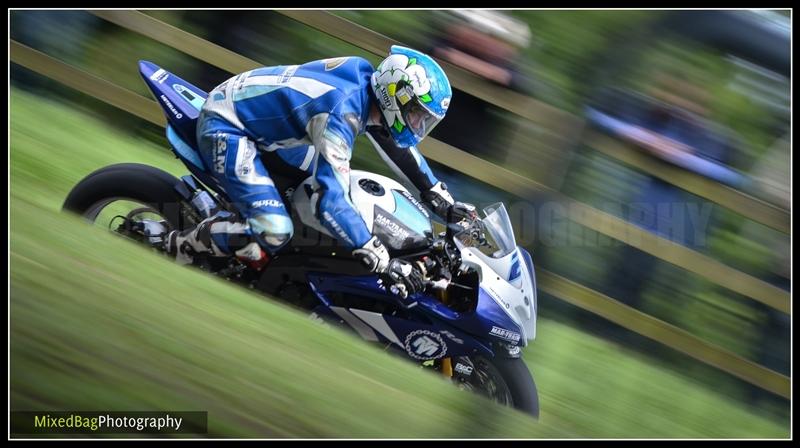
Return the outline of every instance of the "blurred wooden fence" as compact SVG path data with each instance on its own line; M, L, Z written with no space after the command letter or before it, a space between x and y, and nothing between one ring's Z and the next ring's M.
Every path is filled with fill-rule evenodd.
M789 313L789 296L787 292L745 273L738 271L702 254L649 232L612 215L586 205L578 203L533 180L506 168L500 167L452 147L433 138L426 138L419 148L428 158L452 167L466 174L524 198L529 198L536 194L546 194L552 200L569 206L575 213L575 221L584 226L615 239L619 240L708 279L713 282L784 312ZM237 73L259 67L261 64L142 13L131 11L91 11L95 15L123 27L168 45L207 63L232 73ZM459 82L465 83L473 91L480 91L483 98L516 96L503 102L503 107L513 108L512 112L525 113L524 117L544 126L555 126L559 123L576 123L576 118L567 119L568 114L538 103L534 100L512 92L503 96L492 90L483 91L479 89L495 89L506 92L498 87L484 84L474 87L480 81L473 75L458 75L467 71L445 64L448 75L459 88ZM337 21L331 28L339 30L349 26L358 27L354 35L369 37L377 34L337 17ZM291 18L308 15L328 14L314 11L303 11L292 14ZM366 50L377 51L378 43L363 45ZM285 15L289 11L279 11ZM564 132L571 132L567 127Z
M568 198L527 177L479 158L430 137L419 147L426 157L447 165L467 175L524 198L543 194L579 212L570 214L569 218L586 227L630 245L706 278L718 284L786 313L790 312L789 293L697 252L648 232L614 216ZM788 398L790 394L789 378L608 297L540 268L537 272L541 290L729 373L764 389ZM11 61L161 126L166 123L162 110L155 101L11 40ZM163 43L231 73L236 73L256 68L260 64L138 11L90 11L99 17ZM450 65L444 67L455 86L543 126L552 125L567 133L570 126L581 126L578 118L527 97L488 84L458 67ZM708 180L685 171L669 174L667 180L682 188L688 186L708 193L701 196L738 211L746 204L747 217L788 233L788 212L719 184L717 190L706 190ZM277 11L282 14L336 36L373 53L383 55L394 41L329 13L314 11ZM601 136L597 136L599 150L643 170L665 179L660 168L654 169L651 161L642 159L640 153ZM763 215L751 211L768 211Z
M597 134L583 140L588 146L692 193L710 200L753 220L787 233L790 220L788 211L689 171L679 169L621 143ZM519 93L495 85L457 66L444 61L438 61L445 70L452 84L463 91L554 131L567 135L579 135L584 123L583 119ZM401 43L331 13L323 11L302 11L278 10L279 13L383 58L391 45Z

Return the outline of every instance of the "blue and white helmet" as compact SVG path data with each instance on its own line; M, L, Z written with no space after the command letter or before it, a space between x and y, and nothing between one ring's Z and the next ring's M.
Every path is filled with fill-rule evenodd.
M401 147L416 146L444 117L452 97L452 91L448 78L440 66L429 56L418 51L393 44L389 56L379 64L371 79L371 84L387 127L397 145Z

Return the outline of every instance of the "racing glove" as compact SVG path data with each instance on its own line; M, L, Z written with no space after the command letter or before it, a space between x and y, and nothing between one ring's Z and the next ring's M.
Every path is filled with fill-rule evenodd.
M361 247L353 250L352 254L356 258L371 272L380 273L386 272L390 261L388 250L375 235Z
M447 185L443 182L439 181L428 190L421 193L422 200L426 205L430 207L433 212L443 219L447 220L449 210L453 205L455 201L447 190Z
M404 260L395 258L390 261L386 271L383 275L384 279L388 280L390 292L399 295L404 298L408 296L424 290L425 286L423 275L416 266L409 262Z
M471 204L455 201L447 190L446 184L440 181L428 190L421 194L423 201L427 205L439 216L447 223L456 223L466 219L470 223L479 219L475 206Z
M376 235L361 247L353 251L353 256L363 263L367 269L378 274L390 292L405 298L409 295L422 291L425 287L423 275L420 270L409 262L401 259L390 259L388 251Z

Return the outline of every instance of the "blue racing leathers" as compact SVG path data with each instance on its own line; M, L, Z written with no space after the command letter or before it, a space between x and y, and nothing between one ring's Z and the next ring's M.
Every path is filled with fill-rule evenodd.
M374 69L368 61L357 56L313 61L302 65L281 66L260 68L234 76L211 91L200 115L197 131L199 150L206 166L220 183L245 220L243 224L232 222L229 217L214 225L208 225L213 252L228 254L241 247L241 243L230 245L231 235L236 235L238 241L251 241L243 237L260 236L259 243L270 252L276 251L292 237L292 224L281 196L269 176L273 167L265 166L259 154L273 151L289 166L313 176L313 188L318 192L314 213L327 229L349 248L360 248L373 236L351 201L349 193L350 162L355 137L366 133L390 167L421 191L430 190L439 183L417 148L398 148L380 126L367 126L374 98L369 84ZM191 244L196 248L202 238L196 237Z

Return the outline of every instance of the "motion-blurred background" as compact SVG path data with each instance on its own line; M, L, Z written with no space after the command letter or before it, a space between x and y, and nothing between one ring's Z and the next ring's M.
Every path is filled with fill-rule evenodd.
M541 392L543 420L560 406L562 419L573 419L573 436L647 437L650 433L636 421L643 414L693 414L688 396L714 397L715 429L696 428L672 415L671 436L726 436L722 429L731 409L754 416L784 435L789 432L790 315L790 131L791 11L572 10L344 11L70 11L10 10L10 39L29 48L12 47L10 67L12 194L33 201L39 195L56 205L72 185L50 189L54 178L76 181L107 161L90 162L93 153L107 150L102 147L83 147L81 170L59 160L71 156L29 152L34 145L21 137L57 128L60 138L91 142L92 128L40 120L47 103L67 104L74 113L88 114L118 132L167 149L162 127L67 86L76 76L49 76L64 65L23 63L16 57L31 49L150 99L135 62L148 59L207 91L228 78L238 62L203 49L190 56L194 35L264 65L287 65L336 56L357 55L376 63L388 52L388 43L401 43L429 53L442 63L455 87L449 114L422 149L459 199L485 205L503 199L511 211L519 244L531 249L540 274L538 338L525 354ZM354 150L354 167L389 173L363 140ZM582 432L578 420L595 427L609 409L620 415L606 432ZM625 372L640 380L629 385L611 379L621 365L642 370ZM594 351L568 338L600 338L609 352ZM772 437L777 433L744 426L738 437ZM669 389L664 375L681 379L684 389ZM31 187L15 190L15 174Z

